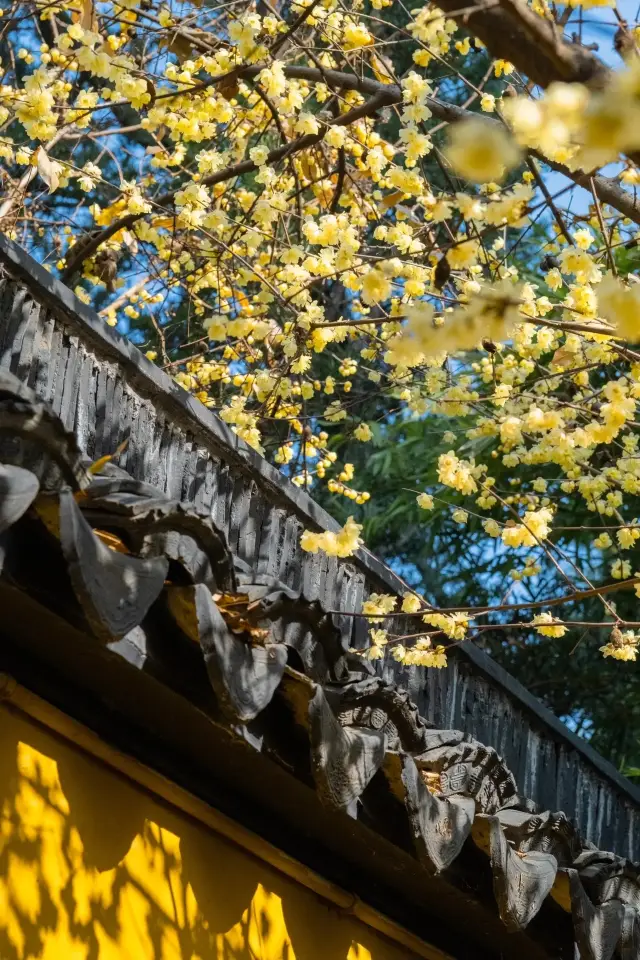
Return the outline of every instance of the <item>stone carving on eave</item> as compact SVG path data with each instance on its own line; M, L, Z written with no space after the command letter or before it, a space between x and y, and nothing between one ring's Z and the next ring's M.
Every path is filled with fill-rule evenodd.
M322 802L351 816L367 806L370 795L384 793L407 823L415 857L433 875L449 869L469 839L489 856L497 910L509 929L525 929L550 894L572 915L578 956L585 960L608 960L616 953L624 960L640 957L640 883L638 866L583 840L565 814L540 810L519 794L512 774L494 750L454 730L437 730L424 720L404 690L377 677L367 663L349 651L350 624L272 578L261 577L230 552L224 536L208 516L109 465L100 475L91 474L74 438L51 411L12 375L0 372L0 576L11 577L13 547L24 523L50 541L66 568L71 589L66 608L104 645L117 641L144 624L153 606L161 604L177 630L200 648L220 715L233 732L268 714L274 699L286 705L291 726L305 731L313 784ZM298 670L287 665L293 650ZM385 835L385 819L375 826ZM277 756L277 744L270 744L270 754Z

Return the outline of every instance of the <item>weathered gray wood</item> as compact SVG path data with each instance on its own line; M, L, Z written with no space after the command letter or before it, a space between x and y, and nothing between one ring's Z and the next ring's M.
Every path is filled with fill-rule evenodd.
M107 641L121 638L140 623L163 587L169 564L165 558L141 559L111 550L100 541L83 517L70 490L60 495L59 524L61 546L77 598L95 634Z
M311 750L312 769L318 793L324 803L347 810L360 797L365 788L382 764L385 754L385 741L383 732L342 727L329 707L322 686L309 685L308 722Z
M31 305L30 317L16 358L16 362L11 368L15 367L15 372L20 380L30 386L29 379L32 368L33 351L40 328L40 316L44 309L34 300Z
M280 645L251 646L230 631L206 587L202 583L187 587L171 586L168 591L169 606L177 621L188 636L200 644L209 676L218 701L230 721L235 724L248 722L261 713L270 702L282 679L287 659L286 649Z
M39 489L37 478L29 471L17 466L0 464L0 534L8 529L24 514L35 498Z
M494 882L494 891L502 920L512 930L524 929L539 911L555 880L557 869L557 861L553 855L536 851L521 854L512 850L502 830L498 817L485 817L488 828L490 856Z
M457 858L471 829L475 811L474 801L469 798L440 799L432 795L423 784L418 770L412 758L405 754L388 753L385 758L383 769L393 792L404 804L411 828L412 836L419 859L429 869L435 872L442 872Z
M623 931L624 907L620 901L614 900L607 902L600 906L594 906L585 892L576 870L569 870L570 890L576 942L579 950L580 960L610 960Z

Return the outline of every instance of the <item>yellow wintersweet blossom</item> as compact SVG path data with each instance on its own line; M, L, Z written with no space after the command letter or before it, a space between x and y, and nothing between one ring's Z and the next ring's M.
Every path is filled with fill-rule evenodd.
M369 634L370 644L365 653L365 657L370 660L378 660L384 658L384 648L388 642L388 635L387 631L380 629L372 629Z
M488 112L491 113L495 111L496 105L496 99L493 95L488 93L484 93L481 98L480 102L481 108L484 112Z
M551 84L541 99L535 100L528 96L518 97L503 101L503 114L511 127L518 143L522 146L535 148L551 159L567 162L576 151L576 142L583 120L585 110L589 101L589 90L579 83L570 84L557 82Z
M504 544L511 547L532 547L547 538L550 531L553 514L549 508L545 507L538 510L527 512L520 523L506 522L513 524L504 526L501 536Z
M485 531L489 536L493 538L497 538L501 536L501 528L497 521L493 518L489 518L483 522L483 527Z
M582 169L591 170L616 159L620 152L637 149L640 144L640 106L623 84L614 82L611 87L600 94L593 95L588 104L578 136L580 148L575 161Z
M471 619L466 613L456 613L448 614L434 613L432 614L426 614L422 617L423 623L436 627L444 633L450 639L459 641L464 639Z
M373 434L370 428L367 423L362 423L357 426L354 431L354 437L362 442L367 442L371 440L373 436Z
M623 661L635 661L637 658L637 651L640 640L632 631L622 631L618 628L614 628L611 633L611 637L608 643L598 648L605 658L608 657Z
M543 612L533 617L531 623L535 628L536 632L543 636L555 638L560 638L564 636L568 629L564 624L548 612Z
M611 75L601 89L592 92L584 85L577 83L552 83L538 101L528 97L518 97L504 103L504 114L519 144L537 149L550 159L571 163L572 167L591 171L616 159L620 153L636 151L640 145L640 104L637 97L640 81L640 69L637 58L632 58L625 69ZM587 6L600 5L598 0L589 0Z
M366 273L362 281L362 299L367 304L374 304L385 300L390 297L392 288L390 279L385 274L382 270L375 268Z
M593 545L597 548L601 550L607 549L611 547L613 542L611 536L605 531L593 540Z
M300 542L302 549L307 552L314 553L321 551L329 555L343 558L353 555L362 545L360 534L363 526L354 522L353 517L349 517L343 528L336 532L330 531L316 533L306 530L302 534Z
M597 287L598 308L602 317L613 325L619 335L630 342L634 343L640 340L640 284L634 282L626 286L618 279L608 273Z
M408 592L404 592L403 599L401 608L403 612L413 614L418 612L423 607L423 603L420 597L416 594Z
M345 50L354 50L371 45L374 41L365 24L361 22L357 23L350 19L346 23L344 28Z
M624 527L617 531L616 536L620 548L624 550L630 549L640 537L640 525L635 526ZM633 524L637 524L639 522L634 518Z
M628 560L616 559L611 565L611 576L617 580L625 580L629 578L631 574L631 565Z
M455 353L476 348L484 337L497 342L505 338L519 317L521 287L506 280L491 286L480 286L477 292L468 302L443 317L436 318L433 306L424 300L406 308L407 324L401 335L390 341L390 353L387 362L412 366L420 362L424 356L433 356L440 353Z
M486 183L492 181L502 181L508 172L519 165L521 158L521 152L509 133L497 123L492 123L474 118L457 123L449 127L448 145L444 153L456 173L468 180L480 183Z
M428 668L444 669L447 665L447 658L444 646L438 645L431 650L429 638L423 638L417 640L412 648L407 649L399 645L393 649L392 654L396 660L410 666L418 666Z
M438 463L438 478L440 482L464 494L474 494L478 488L473 473L473 465L466 461L458 458L453 450L439 456Z
M362 612L372 620L379 619L392 612L395 608L397 600L394 596L382 594L372 593L362 605Z

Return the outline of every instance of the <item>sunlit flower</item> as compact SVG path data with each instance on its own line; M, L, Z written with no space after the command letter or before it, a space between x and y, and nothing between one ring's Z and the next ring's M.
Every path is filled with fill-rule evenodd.
M521 157L519 149L507 131L498 124L473 118L449 126L449 141L445 154L457 174L469 180L482 183L493 181L502 181L508 172L519 164Z
M350 556L357 551L362 544L360 536L363 527L358 524L350 516L343 527L337 532L329 531L318 533L305 530L301 537L301 546L304 551L314 553L321 551L329 555L343 558Z
M531 623L535 628L537 633L543 636L555 638L562 638L566 633L568 628L560 621L548 612L543 612L533 617Z

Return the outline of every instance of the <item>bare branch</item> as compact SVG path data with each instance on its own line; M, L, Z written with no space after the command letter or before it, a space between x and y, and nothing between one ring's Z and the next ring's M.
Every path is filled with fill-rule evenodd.
M494 57L512 61L518 69L537 84L544 87L555 81L588 83L596 86L601 85L609 75L609 70L595 54L578 43L569 43L563 39L553 20L538 16L523 0L500 0L499 4L486 5L464 15L464 26L482 41ZM444 0L438 5L454 19L461 19L457 12L458 0Z

